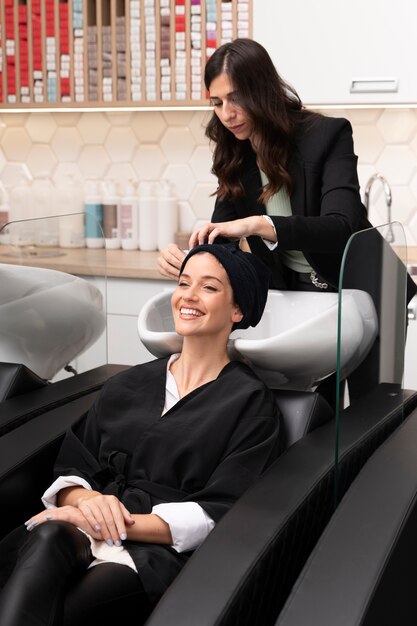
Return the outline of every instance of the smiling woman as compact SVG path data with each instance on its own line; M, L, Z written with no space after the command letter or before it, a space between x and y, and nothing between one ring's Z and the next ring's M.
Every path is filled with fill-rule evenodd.
M202 245L195 248L188 254L181 268L178 286L174 292L171 300L176 331L184 337L182 353L171 369L175 377L181 397L192 389L214 378L230 360L227 350L227 340L232 329L256 325L260 319L266 302L269 274L266 267L254 256L239 250L234 244L228 247L214 245ZM252 273L252 285L254 297L247 298L245 288L248 271ZM232 290L232 283L236 286Z
M208 252L202 252L189 260L180 277L178 285L172 296L172 306L176 331L184 337L199 336L201 342L205 336L211 342L213 334L226 337L226 342L233 324L241 320L243 316L239 306L235 304L232 289L225 270L218 260Z
M2 626L32 626L49 623L81 626L102 621L130 619L133 602L136 624L143 624L152 609L193 552L246 489L279 455L279 418L274 395L246 364L231 360L227 352L227 339L232 328L254 326L261 318L268 293L269 271L253 254L242 252L235 244L197 246L185 258L172 302L176 328L184 337L182 352L125 370L108 381L87 415L67 433L54 466L55 480L42 497L45 508L4 538L0 544L0 622Z

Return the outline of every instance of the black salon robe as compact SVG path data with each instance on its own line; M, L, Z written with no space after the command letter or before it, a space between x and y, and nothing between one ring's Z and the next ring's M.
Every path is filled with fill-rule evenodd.
M75 475L86 479L93 488L103 493L116 495L132 513L150 513L154 505L165 502L196 501L217 523L247 488L278 455L279 418L274 396L247 366L237 361L227 364L215 380L205 384L179 400L177 404L161 417L165 400L167 357L130 368L110 379L86 417L74 428L67 433L55 464L55 476ZM178 553L169 546L126 541L124 545L132 557L150 600L156 602L192 553Z

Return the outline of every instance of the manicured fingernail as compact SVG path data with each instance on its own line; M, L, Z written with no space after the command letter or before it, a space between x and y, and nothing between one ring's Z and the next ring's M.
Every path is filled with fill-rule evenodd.
M120 536L121 536L121 540L123 541L127 539L127 535L124 531Z
M49 520L53 520L53 516L49 514L45 516L46 520L51 521Z
M96 531L100 531L101 530L101 526L98 524L97 523L94 527L94 528Z
M119 540L115 540L114 544L116 545L114 546L120 547L122 545L122 541L118 539Z
M109 546L113 546L114 545L112 540L110 538L109 540L108 538L107 543Z
M32 521L28 520L24 522L24 525L27 526L31 524L31 522Z
M39 521L35 521L33 522L26 527L28 531L30 531L39 524Z

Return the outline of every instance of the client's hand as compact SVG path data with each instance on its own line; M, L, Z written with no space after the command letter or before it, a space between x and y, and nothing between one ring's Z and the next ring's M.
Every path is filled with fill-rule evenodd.
M135 522L129 512L120 500L116 496L99 494L88 491L78 499L77 505L79 510L87 521L95 534L99 533L101 538L110 545L121 545L121 542L127 538L126 527L134 524Z
M101 532L94 530L80 509L74 506L67 505L51 509L45 509L40 513L33 516L24 523L28 531L43 523L54 520L59 521L66 521L76 526L84 531L94 538L99 540L102 539Z

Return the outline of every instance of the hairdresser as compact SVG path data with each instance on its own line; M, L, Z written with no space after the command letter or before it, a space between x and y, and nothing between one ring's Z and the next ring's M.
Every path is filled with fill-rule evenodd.
M252 252L264 260L273 272L271 287L278 289L332 291L337 289L341 257L349 237L356 231L371 226L366 218L366 211L360 199L356 157L353 151L352 128L347 119L326 117L305 109L296 93L278 74L266 50L258 43L249 39L237 39L218 48L209 60L205 69L205 83L209 93L213 114L206 128L206 134L214 146L212 171L218 178L215 209L211 220L193 232L189 244L190 248L197 244L222 238L246 240ZM176 278L185 253L172 243L160 254L159 269L164 276Z
M239 240L268 265L272 272L271 288L323 292L337 291L340 267L345 246L353 233L371 227L360 198L356 156L353 149L352 129L348 119L328 117L305 109L296 91L279 76L266 50L258 42L248 39L237 39L219 47L206 64L204 80L209 93L213 114L206 128L206 134L214 148L212 170L218 180L215 206L211 221L197 228L191 235L189 247L206 242L219 242L223 239ZM176 278L185 253L173 243L162 251L158 261L160 274L170 278Z

